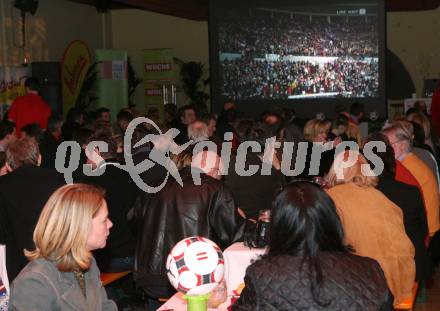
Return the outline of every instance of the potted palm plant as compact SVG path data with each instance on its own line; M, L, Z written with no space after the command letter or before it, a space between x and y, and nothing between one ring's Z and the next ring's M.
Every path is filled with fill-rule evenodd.
M189 104L193 105L198 110L207 111L207 101L209 100L209 96L206 90L210 83L210 78L205 76L207 71L204 64L200 62L190 61L186 62L178 58L174 58L176 62L180 67L180 77L182 88L185 94L189 100Z

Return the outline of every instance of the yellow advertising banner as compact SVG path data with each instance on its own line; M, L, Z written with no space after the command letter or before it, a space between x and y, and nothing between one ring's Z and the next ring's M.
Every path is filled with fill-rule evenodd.
M83 83L88 69L91 63L91 55L88 46L83 41L75 40L68 45L64 53L61 65L61 78L63 102L63 114L66 115L69 109L75 106L75 102L81 89Z
M19 96L25 95L24 83L26 79L31 76L31 71L29 67L19 66L15 66L11 67L0 67L0 115L1 113L0 119L3 114L9 107L15 98Z

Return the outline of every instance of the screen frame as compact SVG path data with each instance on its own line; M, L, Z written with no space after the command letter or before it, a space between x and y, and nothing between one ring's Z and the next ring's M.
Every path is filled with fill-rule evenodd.
M253 99L249 100L235 101L238 110L252 116L257 116L263 112L281 108L294 109L297 115L304 118L312 118L318 113L322 112L328 117L332 118L336 115L335 110L336 105L342 104L348 109L352 103L362 103L366 113L374 111L378 113L380 118L386 118L388 111L386 92L386 81L385 77L386 65L386 11L385 0L350 0L349 3L358 3L373 2L377 3L378 7L379 73L379 96L374 98L321 98L299 99L277 99L273 100L263 99ZM208 27L209 37L211 92L211 111L215 113L221 113L223 108L224 103L230 101L220 94L220 69L218 39L218 21L219 16L215 14L217 7L228 5L232 8L237 7L239 2L240 8L253 7L257 4L271 3L276 2L281 4L286 2L286 0L242 0L238 1L234 0L209 0L209 18ZM341 3L341 0L307 0L308 3L328 5L330 3ZM302 0L290 0L289 3L293 6L296 4L300 5L304 3Z

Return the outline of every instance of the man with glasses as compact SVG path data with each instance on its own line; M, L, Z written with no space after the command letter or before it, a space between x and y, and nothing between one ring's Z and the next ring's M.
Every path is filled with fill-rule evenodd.
M405 121L400 121L394 123L383 131L383 132L387 137L394 151L396 160L400 161L403 165L415 178L420 186L425 205L428 223L430 238L440 229L439 211L439 204L440 202L438 186L436 179L432 172L427 165L412 152L412 142L413 138L410 132L406 127Z

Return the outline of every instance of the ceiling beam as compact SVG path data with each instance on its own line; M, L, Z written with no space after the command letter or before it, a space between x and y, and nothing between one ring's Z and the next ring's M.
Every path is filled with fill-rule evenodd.
M410 11L429 10L436 9L440 4L440 0L387 0L386 3L387 11Z
M207 21L209 16L209 0L69 0L76 2L92 5L96 7L106 7L110 9L135 8L173 16L200 21ZM386 0L386 8L388 12L405 11L411 11L430 10L438 8L440 4L440 0Z
M178 0L113 0L118 3L132 6L137 8L164 14L195 20L203 21L208 20L208 5L209 1L205 0L184 0L186 1Z

